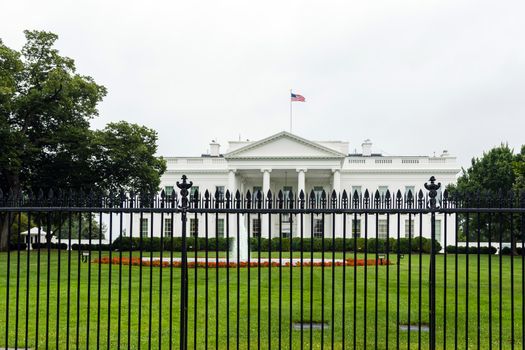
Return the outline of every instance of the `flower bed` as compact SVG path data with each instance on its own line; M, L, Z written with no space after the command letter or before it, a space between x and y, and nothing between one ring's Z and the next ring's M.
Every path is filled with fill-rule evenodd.
M208 262L202 261L188 261L187 268L204 267L213 268L217 267L222 268L228 267L232 268L237 266L242 267L267 267L271 266L276 267L280 266L289 267L291 262L283 259L282 264L276 261L268 261L267 259L259 264L257 260L253 260L249 262L242 262L238 263L233 261L228 262L222 261L217 262L212 257ZM295 260L292 264L293 267L307 267L312 266L317 267L326 266L324 267L337 266L362 266L389 265L393 264L390 260L384 259L367 259L365 264L365 259L359 259L355 260L349 257L349 259L336 261L333 264L330 259L323 262L316 261L312 262L307 260L302 262ZM131 265L135 266L172 267L181 267L182 263L180 260L168 261L152 260L142 260L139 258L122 258L114 257L110 259L108 256L100 259L94 259L93 263L98 264Z

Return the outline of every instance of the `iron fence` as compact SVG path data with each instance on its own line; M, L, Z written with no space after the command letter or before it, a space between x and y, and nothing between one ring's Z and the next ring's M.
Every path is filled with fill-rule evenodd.
M0 254L0 312L5 320L0 322L0 347L61 349L124 348L302 349L471 348L523 348L525 343L525 245L525 195L480 193L452 197L432 179L418 192L311 193L230 193L190 192L193 184L184 176L177 185L181 193L150 195L130 193L106 194L74 192L0 192L0 220L5 224L9 250Z

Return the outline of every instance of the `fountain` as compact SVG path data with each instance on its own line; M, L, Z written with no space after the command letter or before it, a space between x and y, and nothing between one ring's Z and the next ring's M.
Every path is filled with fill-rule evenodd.
M229 257L231 262L238 262L236 261L243 262L248 261L249 252L248 245L248 236L245 223L246 223L245 216L241 214L239 225L239 240L237 240L237 235L235 234L231 237L233 242L230 249L230 253ZM239 256L237 256L237 251L239 251Z

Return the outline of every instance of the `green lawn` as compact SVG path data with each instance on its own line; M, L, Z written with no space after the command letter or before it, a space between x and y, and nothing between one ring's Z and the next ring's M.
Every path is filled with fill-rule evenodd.
M399 281L397 277L397 265L373 267L337 267L317 268L282 267L241 269L237 285L237 269L210 269L206 280L206 269L189 270L189 348L193 348L195 338L199 349L210 347L223 349L236 346L238 328L240 349L257 348L258 342L262 348L290 348L290 321L308 320L321 321L323 311L330 328L324 331L295 330L291 332L292 348L301 348L301 338L304 349L324 347L342 349L344 336L344 348L353 348L355 335L358 350L366 347L384 349L388 347L395 348L398 334L401 348L417 348L420 341L422 347L428 347L428 332L417 332L397 331L397 315L402 323L418 323L428 323L428 287L429 255L421 255L412 255L409 270L409 255L401 259ZM152 348L169 348L171 324L172 347L179 348L180 269L137 267L80 263L78 252L71 252L71 264L68 270L68 251L51 252L50 257L43 249L40 254L40 275L38 279L38 254L33 250L29 255L29 272L26 252L10 254L9 280L7 276L8 254L0 253L0 320L5 319L7 304L9 310L8 321L0 321L0 347L45 347L61 349L65 349L68 335L70 348L95 349L118 348L147 348L150 341ZM503 278L500 310L499 256L492 256L492 280L489 280L489 256L480 256L480 301L477 300L478 270L477 256L469 255L468 314L466 310L467 284L465 255L458 255L458 286L455 285L455 255L446 256L447 272L444 271L445 257L441 254L437 259L437 348L452 348L457 334L458 348L465 348L465 324L468 323L468 348L477 348L478 304L480 311L480 348L489 348L489 311L492 310L492 345L499 347L500 313L503 349L512 349L511 309L511 257L503 257L502 270ZM517 256L514 260L514 318L515 347L522 347L522 259ZM354 301L354 271L357 271L357 300ZM457 329L454 322L456 306L454 297L457 291ZM492 305L489 301L489 285L492 285ZM396 314L399 283L399 315ZM9 298L6 304L7 282L9 281ZM419 286L419 268L422 272L420 291ZM343 291L343 273L347 287ZM6 324L8 328L8 344L6 344ZM17 279L17 262L19 258L19 275ZM29 299L25 296L29 282ZM302 273L304 288L300 288ZM332 277L336 285L332 292ZM445 307L445 277L447 282ZM25 314L27 300L29 314ZM331 259L331 255L327 253L324 258ZM365 271L367 293L365 298ZM209 295L206 305L206 287ZM446 318L446 345L444 328ZM174 295L170 299L170 287ZM173 311L170 323L170 307ZM18 327L16 322L18 306ZM258 305L258 292L261 297ZM197 301L194 296L197 289Z

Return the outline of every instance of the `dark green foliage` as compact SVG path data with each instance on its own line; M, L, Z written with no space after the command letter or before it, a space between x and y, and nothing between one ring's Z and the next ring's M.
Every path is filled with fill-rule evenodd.
M164 238L156 237L151 238L149 237L140 238L134 237L118 237L111 245L112 250L118 250L127 251L132 250L155 251L159 251L163 250L168 251L182 251L182 237L173 237L173 239L169 237ZM219 237L220 238L209 238L207 242L208 251L216 251L218 246L218 251L228 251L230 248L230 243L231 239ZM198 244L197 250L205 250L206 244L206 238L199 237L196 242L194 237L188 237L186 241L188 251L195 251L195 243Z
M44 250L49 248L50 249L56 249L67 250L68 246L66 243L33 243L32 246L33 249L39 249Z
M25 243L19 242L21 243L15 242L17 243L10 242L9 245L9 250L13 251L20 250L26 250L27 248L27 244Z
M503 247L501 251L501 254L504 255L511 255L512 251L511 247ZM522 255L523 253L523 248L521 247L517 247L515 251L512 255Z
M40 188L47 192L50 188L81 189L102 193L119 189L146 192L157 191L161 177L166 168L165 160L155 156L156 150L157 133L151 129L124 121L108 124L103 130L97 131L90 129L90 120L98 115L98 104L106 94L106 88L96 83L93 78L77 73L74 60L60 55L55 46L58 36L52 33L43 31L25 31L26 43L20 51L9 49L0 39L0 188L5 192L11 189L15 192L31 189L35 192ZM7 233L15 218L8 219L6 213L0 213L0 251L8 247ZM54 226L60 222L60 218L53 216L50 223Z
M446 252L448 253L455 254L453 253L462 254L496 254L497 250L497 248L493 247L494 246L486 247L480 247L478 250L478 247L472 246L467 248L466 246L458 246L458 247L450 245L445 248ZM510 253L510 249L509 247L509 251Z

